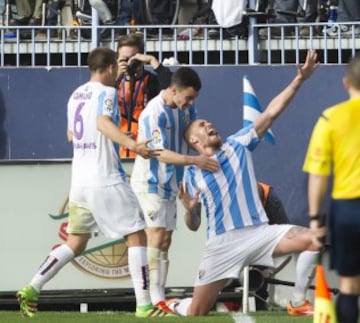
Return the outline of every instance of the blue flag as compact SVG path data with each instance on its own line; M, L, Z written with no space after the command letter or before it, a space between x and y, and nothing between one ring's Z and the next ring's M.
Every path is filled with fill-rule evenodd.
M255 122L255 121L263 111L263 110L251 85L249 81L245 75L243 78L243 125L244 127ZM265 134L264 139L271 143L271 144L275 144L275 137L270 128Z

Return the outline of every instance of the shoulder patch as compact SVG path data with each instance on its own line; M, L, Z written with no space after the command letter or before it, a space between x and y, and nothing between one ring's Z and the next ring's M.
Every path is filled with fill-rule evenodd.
M162 138L161 133L159 129L154 129L152 132L151 136L152 138L152 143L155 145L160 144L162 142Z
M111 112L113 108L114 103L113 99L109 98L107 98L104 103L104 104L106 111Z

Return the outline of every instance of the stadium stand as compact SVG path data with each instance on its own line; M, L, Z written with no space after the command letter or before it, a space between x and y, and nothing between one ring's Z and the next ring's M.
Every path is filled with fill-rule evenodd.
M117 34L137 31L142 33L146 44L146 52L155 55L161 62L164 58L173 57L182 64L198 65L253 64L278 64L299 63L304 56L307 49L315 49L319 51L321 63L345 63L360 45L360 39L354 30L359 27L360 22L340 23L355 32L349 33L345 36L340 33L335 36L330 36L320 31L327 27L327 22L286 24L268 24L260 21L258 17L264 17L264 13L249 9L246 13L249 18L248 34L246 39L241 35L229 36L224 29L216 25L206 25L182 24L189 21L189 15L180 19L180 10L178 23L171 25L146 25L130 26L99 26L97 12L93 9L90 22L75 13L73 25L57 26L7 26L5 17L0 28L0 66L34 66L86 66L86 54L93 48L99 45L108 46L116 50ZM100 38L100 30L109 29L109 36L105 39ZM281 30L280 35L271 37L271 31L274 27ZM300 30L305 27L309 28L309 35L305 37L300 34ZM291 36L285 33L285 28L292 27L294 31ZM211 33L215 28L218 32L215 40ZM57 37L51 37L54 29L58 30ZM264 30L259 38L258 32L260 28ZM25 40L23 36L25 31L28 36Z

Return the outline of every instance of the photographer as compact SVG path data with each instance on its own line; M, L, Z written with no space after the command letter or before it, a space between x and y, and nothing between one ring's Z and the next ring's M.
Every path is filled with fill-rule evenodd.
M172 72L168 68L163 66L154 56L143 54L144 50L144 43L142 37L134 34L119 37L117 50L118 56L118 80L116 86L118 90L118 100L121 117L121 130L126 133L134 139L137 139L138 127L138 120L141 112L146 106L147 102L157 95L161 89L165 88L169 85ZM119 153L121 158L133 158L137 155L133 152L121 147ZM144 65L150 65L156 74L144 69Z

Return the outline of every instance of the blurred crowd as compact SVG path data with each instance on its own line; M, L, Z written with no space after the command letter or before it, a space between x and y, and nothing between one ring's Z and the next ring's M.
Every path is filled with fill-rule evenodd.
M223 37L239 36L243 39L247 37L247 28L249 15L241 13L239 22L231 26L223 26L215 12L216 8L224 6L235 9L243 6L245 10L241 8L241 12L262 12L264 15L257 15L257 22L273 24L296 23L329 22L328 27L314 32L326 33L330 36L353 34L360 35L360 26L355 24L360 22L360 1L356 0L255 0L255 8L250 9L247 0L194 0L195 11L190 19L181 24L216 25L223 28ZM174 23L174 0L152 0L148 1L138 0L20 0L5 1L1 0L0 4L4 8L5 3L10 4L11 9L7 21L10 26L33 26L46 25L50 26L65 25L63 12L67 7L70 17L70 21L76 16L76 12L80 12L84 15L91 16L92 7L96 10L101 24L107 26L148 25L170 25ZM289 27L282 29L278 27L273 27L270 35L267 28L259 31L260 36L279 36L283 33L286 36L294 34L294 28ZM300 29L300 36L309 36L310 30L308 26L304 25ZM209 37L214 38L219 37L220 28L209 30ZM355 23L354 28L349 24L334 24L334 22ZM172 33L172 29L164 28L163 33ZM150 17L146 15L143 6L146 6Z

